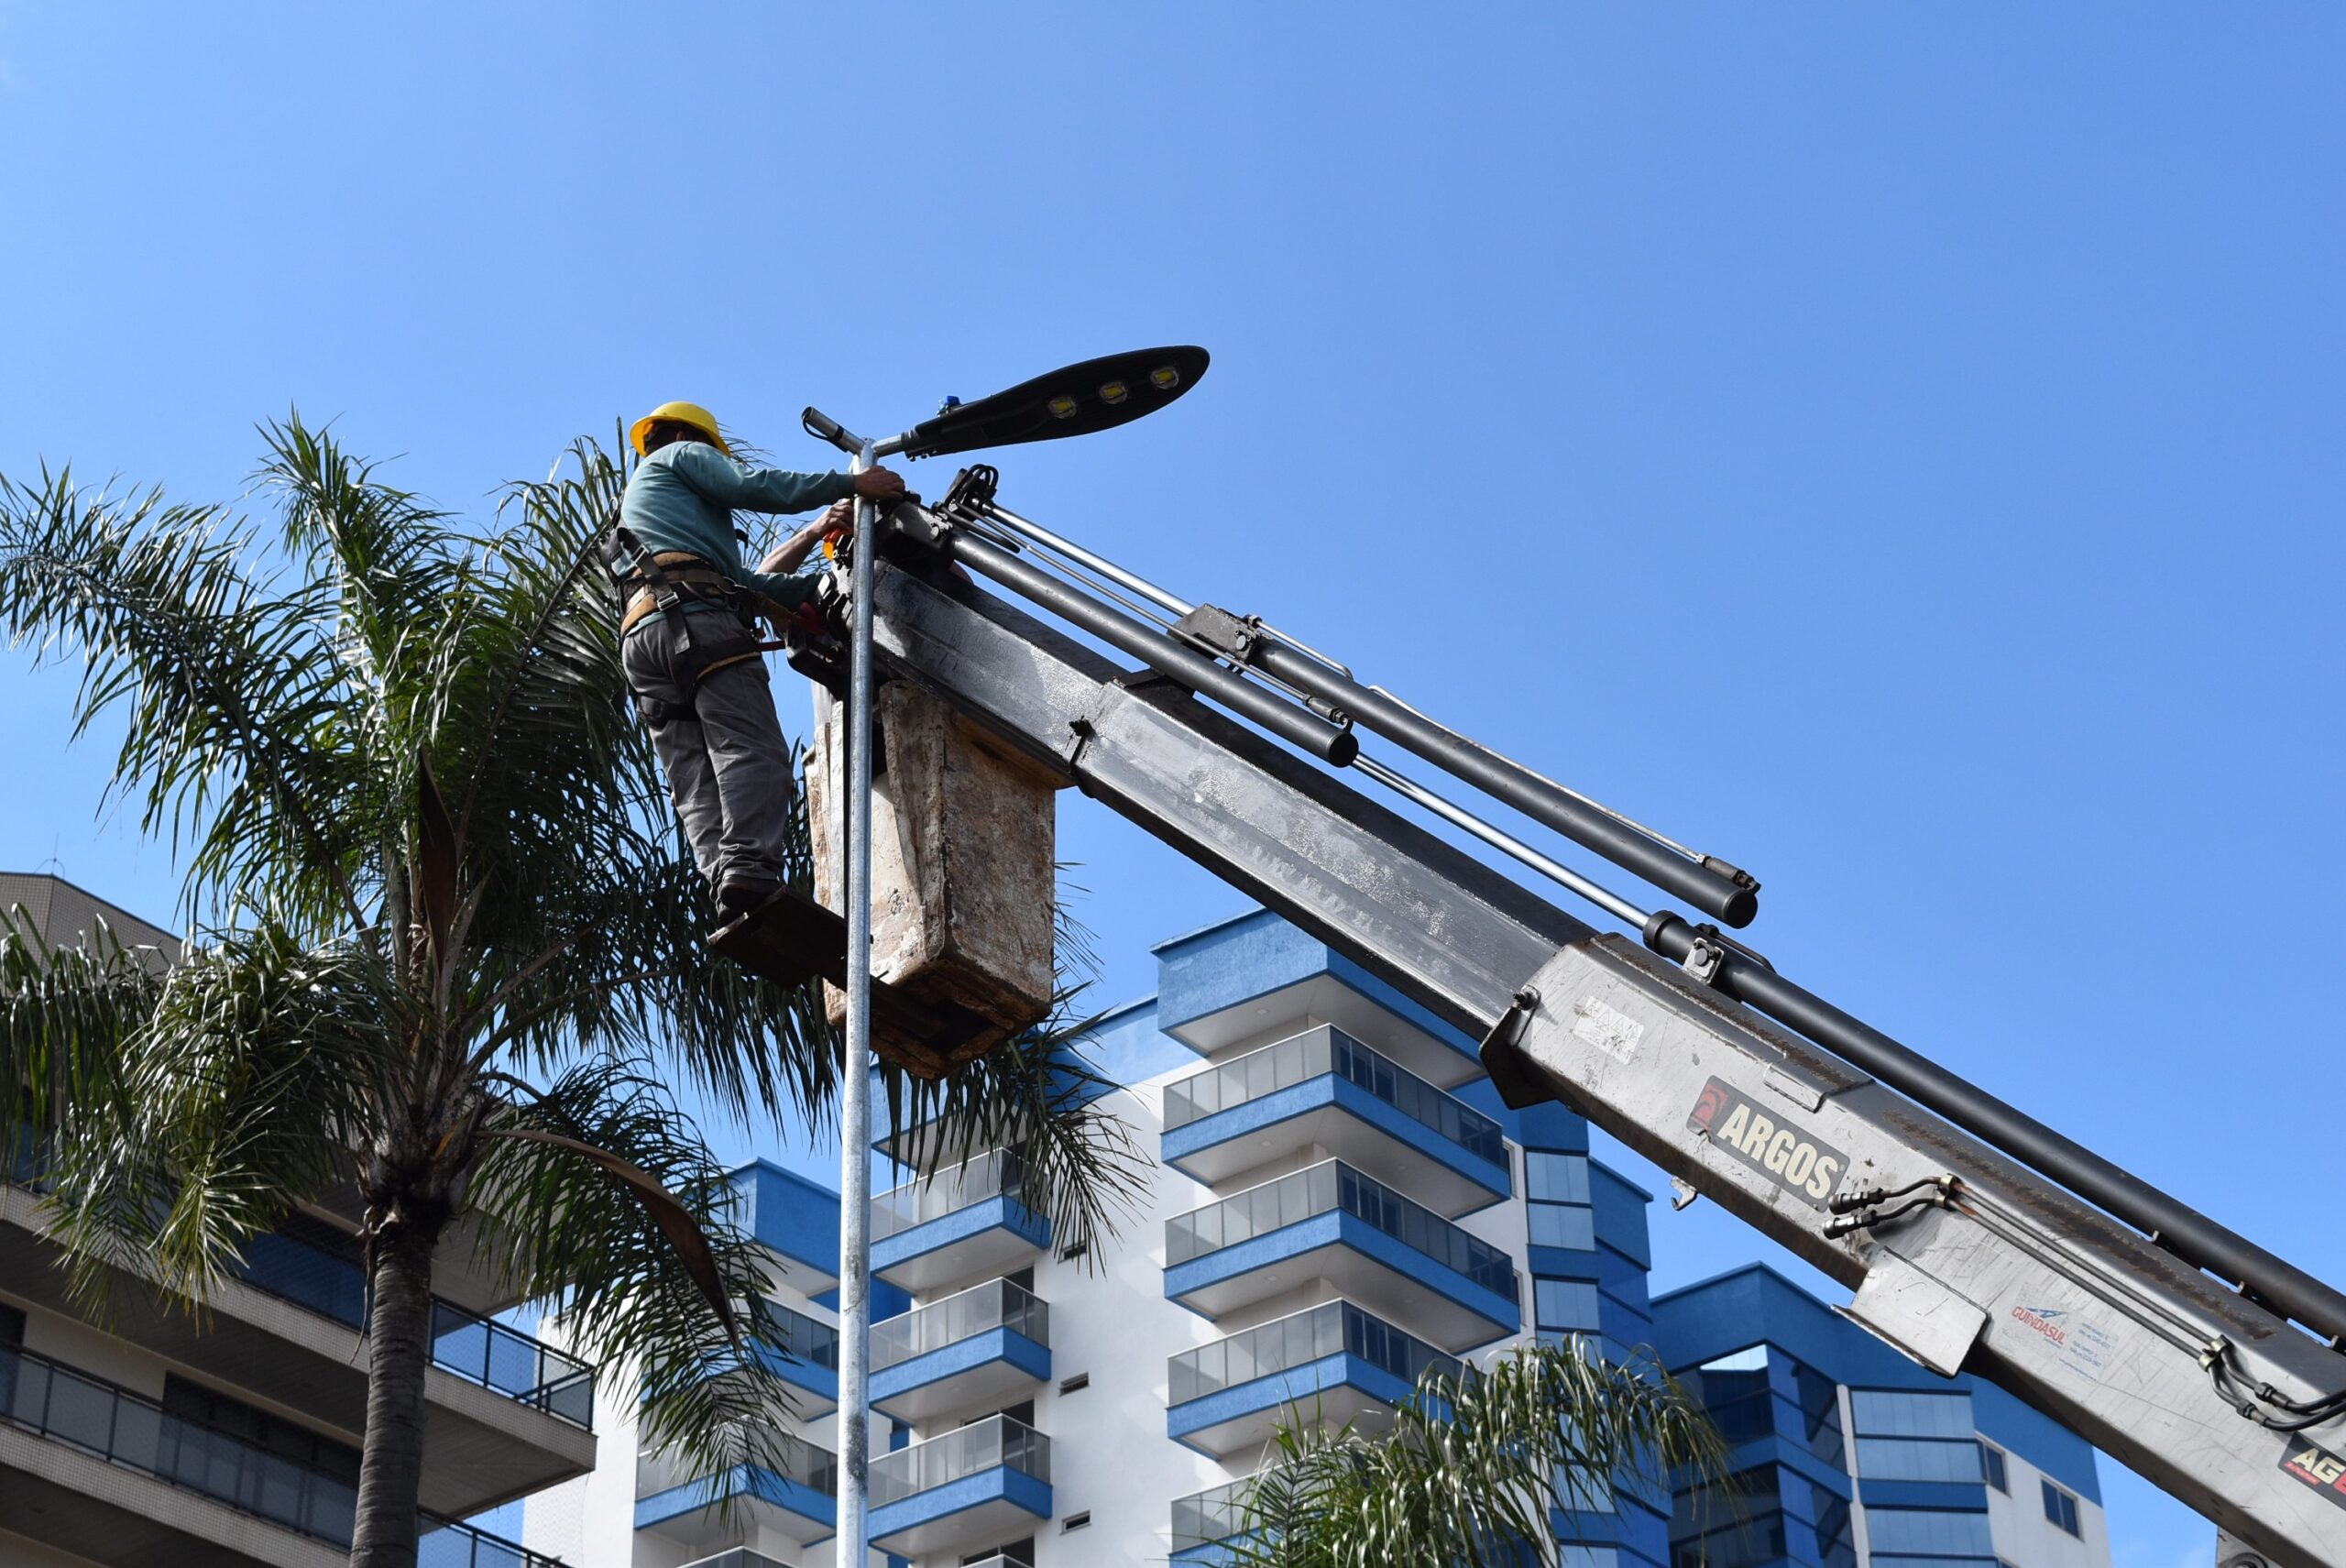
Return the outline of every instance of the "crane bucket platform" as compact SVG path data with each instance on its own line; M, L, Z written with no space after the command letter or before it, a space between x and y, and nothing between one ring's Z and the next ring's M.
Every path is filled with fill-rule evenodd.
M922 1080L937 1080L1050 1014L1054 1001L1055 779L970 725L939 699L909 684L894 683L879 693L874 718L872 1049ZM844 733L840 706L818 685L816 727L806 769L817 878L814 899L788 888L708 938L714 951L779 984L823 980L832 1025L843 1023L847 926L837 910L845 881Z
M847 938L845 917L798 891L784 887L762 905L710 933L706 940L714 952L776 984L791 988L818 979L833 989L845 985ZM877 979L872 982L873 1049L916 1078L937 1080L999 1042L1003 1034L985 1018L958 1007L927 1003Z

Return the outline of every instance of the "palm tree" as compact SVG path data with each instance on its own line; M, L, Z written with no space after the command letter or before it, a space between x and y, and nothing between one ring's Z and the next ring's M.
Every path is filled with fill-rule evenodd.
M613 587L594 554L625 475L600 445L582 440L546 481L511 486L491 525L467 531L295 417L264 428L263 490L281 504L273 528L225 509L76 487L69 471L0 486L0 628L43 656L81 662L80 726L111 716L126 727L114 788L185 856L190 957L160 978L102 940L76 955L44 954L27 928L0 930L0 1082L25 1086L27 1116L48 1136L51 1215L81 1290L101 1308L109 1280L140 1277L192 1302L300 1205L356 1195L369 1288L369 1387L352 1563L365 1568L414 1563L433 1271L444 1248L474 1236L514 1297L556 1304L575 1344L641 1393L644 1440L707 1471L774 1461L789 1395L761 1350L760 1254L730 1220L728 1187L677 1100L682 1083L727 1117L835 1118L839 1048L812 987L777 988L706 953L706 897L672 818L648 743L622 709ZM1003 1048L943 1089L890 1081L889 1101L953 1124L961 1146L1027 1150L1027 1199L1078 1240L1108 1221L1138 1178L1122 1125L1095 1110L1087 1069L1044 1030Z
M1294 1409L1277 1431L1263 1467L1240 1487L1222 1517L1231 1532L1220 1544L1223 1568L1381 1568L1401 1563L1438 1568L1527 1568L1557 1561L1550 1513L1588 1509L1625 1475L1665 1479L1680 1473L1706 1486L1726 1473L1726 1449L1702 1409L1657 1367L1620 1365L1590 1356L1581 1343L1517 1346L1485 1369L1431 1366L1397 1410L1392 1431L1372 1439L1350 1424L1335 1428Z

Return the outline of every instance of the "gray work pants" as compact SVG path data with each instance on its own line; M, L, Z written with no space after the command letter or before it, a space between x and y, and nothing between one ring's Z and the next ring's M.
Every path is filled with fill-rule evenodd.
M795 784L761 654L707 672L696 685L683 676L679 631L665 614L653 614L628 632L622 647L622 669L668 780L672 799L699 870L713 889L734 879L781 879ZM754 648L756 635L741 619L723 610L686 613L695 655L721 657Z

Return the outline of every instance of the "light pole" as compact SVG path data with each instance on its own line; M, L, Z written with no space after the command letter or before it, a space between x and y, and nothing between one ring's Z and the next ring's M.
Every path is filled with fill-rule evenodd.
M843 1568L864 1568L869 1553L869 1420L868 1408L872 868L872 588L878 515L875 502L859 497L850 561L850 666L847 719L846 1036L841 1083L841 1190L839 1400L840 1436L837 1563ZM1204 372L1209 357L1201 347L1168 347L1137 351L1069 366L971 403L949 405L936 417L885 441L861 439L811 406L802 416L807 432L854 455L852 471L860 475L888 455L918 457L1089 433L1135 421L1182 395Z

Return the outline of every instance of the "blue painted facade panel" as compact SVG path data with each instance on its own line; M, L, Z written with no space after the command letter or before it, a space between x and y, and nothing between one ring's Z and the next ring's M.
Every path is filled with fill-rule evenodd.
M839 1197L837 1191L761 1158L730 1174L742 1200L737 1221L755 1240L790 1260L795 1260L836 1279L839 1255Z
M1048 1348L1009 1328L995 1328L870 1374L868 1386L871 1398L875 1403L997 1363L1005 1363L1038 1381L1051 1376L1051 1354Z
M1181 1159L1237 1138L1256 1135L1278 1124L1332 1106L1437 1161L1489 1192L1492 1203L1503 1201L1512 1193L1508 1169L1474 1154L1348 1080L1331 1072L1269 1093L1164 1133L1159 1143L1161 1162L1181 1169Z
M785 1381L836 1404L838 1397L838 1375L836 1370L801 1358L762 1350L759 1353L764 1364Z
M1168 1408L1168 1435L1177 1441L1228 1421L1291 1405L1310 1411L1315 1398L1339 1388L1352 1388L1387 1406L1397 1406L1413 1391L1406 1380L1359 1357L1342 1352Z
M1940 1483L1862 1477L1857 1483L1857 1500L1869 1507L1924 1509L1948 1512L1987 1512L1987 1489L1983 1484Z
M639 1530L683 1516L698 1512L728 1497L751 1497L830 1528L836 1529L837 1498L762 1468L742 1466L712 1480L689 1483L637 1500L632 1525Z
M1014 1198L996 1195L871 1244L872 1268L877 1273L927 1253L997 1228L1009 1230L1037 1248L1048 1246L1048 1223Z
M1342 955L1266 910L1258 911L1158 944L1152 949L1158 960L1157 1026L1168 1031L1288 987L1327 975L1466 1058L1478 1058L1479 1044Z
M1007 1502L1044 1520L1053 1513L1051 1486L1006 1465L987 1469L872 1509L868 1520L870 1536L874 1546L886 1547L891 1537L992 1502Z
M1164 1274L1166 1296L1176 1300L1211 1285L1280 1265L1324 1246L1343 1245L1414 1279L1492 1323L1494 1340L1519 1331L1522 1322L1519 1303L1487 1288L1389 1236L1350 1213L1333 1210L1166 1268Z

